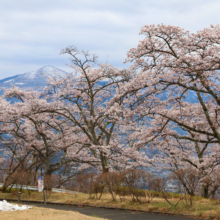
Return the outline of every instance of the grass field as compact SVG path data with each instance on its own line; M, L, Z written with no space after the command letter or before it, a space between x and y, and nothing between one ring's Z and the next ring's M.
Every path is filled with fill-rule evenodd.
M220 219L220 202L216 200L206 199L199 197L195 197L193 200L193 206L190 206L184 202L180 202L180 203L177 207L173 207L168 204L163 198L154 198L151 203L144 203L132 202L130 197L126 197L124 201L120 201L118 197L116 201L112 201L110 194L105 193L100 200L89 198L88 194L79 193L75 195L68 193L58 193L52 192L47 194L47 200L51 202L68 203L72 204L87 205L92 205L110 207L118 207L128 209L144 210L150 212L157 212L178 214L182 214L189 215L193 216L197 218L210 219ZM31 192L31 194L26 193L22 193L21 198L25 200L30 200L43 201L43 193ZM11 193L0 193L0 199L17 199L17 192ZM174 197L170 199L171 202L175 202L178 200L174 193Z
M101 220L101 218L94 217L90 217L85 215L83 215L77 212L71 211L54 210L54 209L43 208L35 207L33 205L33 209L26 210L22 211L13 211L1 212L0 217L0 219L5 220L58 220L62 219L69 220Z

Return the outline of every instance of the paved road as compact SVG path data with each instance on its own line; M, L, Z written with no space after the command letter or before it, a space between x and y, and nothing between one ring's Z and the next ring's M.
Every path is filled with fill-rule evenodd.
M90 216L100 217L105 218L111 220L193 220L192 218L180 217L173 216L167 215L151 214L145 213L141 213L129 211L116 210L106 209L96 208L82 207L78 207L59 205L52 205L34 204L34 206L50 208L61 210L72 211L76 211L82 214ZM28 204L33 206L33 203Z

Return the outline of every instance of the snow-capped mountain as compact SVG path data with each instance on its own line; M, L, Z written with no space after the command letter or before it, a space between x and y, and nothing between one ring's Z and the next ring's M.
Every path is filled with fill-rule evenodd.
M53 75L58 74L56 75L66 76L67 73L66 72L54 67L50 66L45 66L35 71L29 72L27 72L23 74L17 75L0 80L0 89L3 88L9 88L13 85L14 85L23 89L28 89L32 88L34 89L46 86L47 78L46 76Z

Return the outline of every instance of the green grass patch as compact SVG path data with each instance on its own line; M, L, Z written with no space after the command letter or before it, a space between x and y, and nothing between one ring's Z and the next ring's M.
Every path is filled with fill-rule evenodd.
M90 205L110 207L115 207L129 209L143 210L149 212L155 212L153 211L164 213L183 214L189 215L193 216L197 218L208 219L220 219L220 203L216 200L206 199L199 197L193 197L193 206L189 206L189 203L184 202L180 202L178 206L174 207L170 206L163 198L159 197L159 195L152 200L150 204L143 201L142 203L132 201L132 197L127 194L122 201L117 195L116 201L112 201L112 196L108 193L104 193L100 200L94 199L90 199L88 194L81 193L75 194L67 193L63 193L47 192L47 201L52 202L64 203L75 204L84 205L82 204ZM33 191L30 193L26 190L24 190L21 195L21 200L28 200L43 201L43 192L39 192ZM17 199L17 191L13 189L13 192L9 193L0 193L0 199ZM180 195L176 193L169 193L169 197L170 201L174 203L177 202L180 197Z

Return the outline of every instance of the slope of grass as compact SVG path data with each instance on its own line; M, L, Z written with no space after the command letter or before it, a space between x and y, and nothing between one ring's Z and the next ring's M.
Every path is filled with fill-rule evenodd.
M116 207L120 208L131 209L142 210L150 212L157 212L179 214L189 215L193 216L197 218L210 219L220 219L220 204L218 200L205 199L198 197L193 198L193 206L186 205L186 202L180 202L177 207L172 207L162 198L154 198L151 203L142 202L144 203L133 202L131 197L127 196L122 202L118 197L116 201L112 201L111 195L107 193L103 194L102 199L98 200L94 198L90 198L88 194L79 193L74 195L69 193L59 193L51 192L47 194L47 201L52 202L64 203L84 205L90 205L110 207ZM26 193L22 193L21 199L28 200L43 201L43 193L31 192L31 194ZM11 193L0 193L0 199L17 199L17 192L13 192ZM177 202L178 200L177 196L174 195L170 200L172 202Z
M52 209L35 207L33 205L33 209L26 210L20 211L13 211L1 212L1 216L0 218L3 220L31 220L35 219L40 220L58 220L62 219L69 220L75 219L73 220L101 220L101 218L99 217L94 216L92 217L84 215L74 211L70 211L56 210Z

